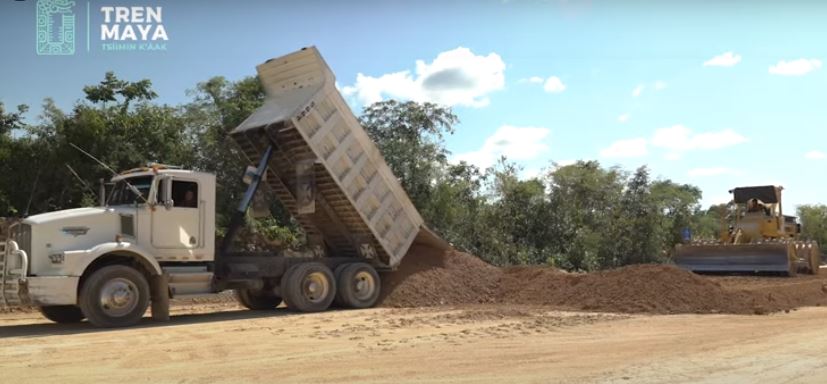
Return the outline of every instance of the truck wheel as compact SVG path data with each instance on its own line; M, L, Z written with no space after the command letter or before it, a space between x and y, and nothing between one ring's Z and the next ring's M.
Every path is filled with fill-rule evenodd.
M148 308L150 293L146 278L138 271L128 266L122 265L112 265L100 269L92 273L83 284L79 300L80 308L91 324L100 327L121 327L133 325L139 322Z
M360 309L372 307L376 302L379 296L381 284L379 275L371 265L364 263L352 263L344 266L337 275L337 286L336 303L343 307L356 308Z
M74 305L59 305L57 306L45 306L39 307L39 310L44 317L56 323L63 324L81 322L85 317L79 307Z
M236 298L241 305L252 310L268 310L276 308L282 302L282 298L275 295L257 290L245 289L236 289L235 294Z
M332 271L326 265L316 262L307 262L291 266L282 278L281 283L281 292L288 307L294 311L305 312L316 312L325 310L330 306L336 295L336 285Z

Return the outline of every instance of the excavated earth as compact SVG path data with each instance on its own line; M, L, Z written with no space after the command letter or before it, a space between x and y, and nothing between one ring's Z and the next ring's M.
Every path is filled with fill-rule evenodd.
M418 307L486 303L540 305L572 310L629 313L713 313L758 314L792 310L799 307L827 305L827 276L801 276L793 278L766 276L700 276L671 265L638 265L591 273L569 273L549 267L522 267L500 268L489 265L473 255L455 251L444 251L418 246L410 251L397 271L383 274L383 294L378 305L388 307Z

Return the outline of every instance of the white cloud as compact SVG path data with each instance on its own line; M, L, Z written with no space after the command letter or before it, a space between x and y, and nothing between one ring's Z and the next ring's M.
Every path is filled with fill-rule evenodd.
M804 155L806 159L818 160L822 159L827 158L827 154L823 152L817 150L813 150L808 152Z
M642 95L643 91L649 88L653 89L655 91L661 91L667 88L668 84L665 81L659 80L651 84L647 86L647 85L642 83L637 85L632 92L632 97L638 97Z
M360 104L367 105L388 98L393 98L423 102L427 101L449 106L460 105L474 107L484 107L490 103L488 94L503 88L505 83L504 71L505 64L497 53L491 53L486 56L476 55L469 49L462 47L441 53L430 63L417 59L415 71L404 70L375 77L358 73L355 84L341 88L343 95L355 98Z
M458 154L452 158L452 162L466 161L483 169L493 165L501 156L517 161L533 159L550 148L546 140L550 133L550 129L541 127L519 127L508 125L502 125L492 135L487 138L479 150Z
M542 176L543 170L542 168L527 168L520 171L519 175L521 179L530 179L540 177Z
M688 171L688 175L691 177L698 177L715 176L728 175L732 176L741 174L740 172L734 169L725 167L712 167L710 168L695 168Z
M645 156L648 153L647 148L647 140L644 138L636 138L632 139L620 140L613 143L608 147L600 151L600 156L607 158L632 158Z
M737 64L741 61L741 55L729 51L722 54L716 56L704 62L702 66L727 67L731 67Z
M694 150L710 150L721 149L746 142L747 138L730 129L714 132L695 133L690 129L682 125L677 125L670 127L656 130L652 138L651 143L653 146L669 150L666 156L667 160L677 160L684 152Z
M545 82L544 86L544 90L549 93L559 93L565 91L566 87L560 79L561 78L554 76L550 76Z
M639 97L642 93L645 87L643 84L640 84L634 88L632 92L632 96L635 97Z
M520 79L519 82L522 83L542 84L545 80L541 77L537 76L532 76L532 77Z
M617 121L620 123L627 123L630 118L630 114L626 113L625 113L623 114L622 114L617 117Z
M818 69L822 66L822 62L817 59L806 59L802 58L802 59L787 61L781 60L775 65L769 67L768 72L771 74L787 76L802 76L814 70Z

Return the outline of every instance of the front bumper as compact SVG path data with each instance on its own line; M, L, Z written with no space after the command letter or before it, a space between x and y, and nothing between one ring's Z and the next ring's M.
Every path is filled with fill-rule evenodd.
M41 306L60 305L77 305L77 290L80 278L76 276L26 276L29 262L27 253L20 249L14 241L7 241L0 260L0 305L6 307L33 305Z
M26 300L29 305L45 306L58 305L77 305L77 290L80 277L68 276L44 276L42 277L29 277L23 289L26 293Z
M25 251L19 248L18 244L14 240L10 240L2 244L0 264L0 305L7 306L25 305L29 303L26 277L28 269L29 259Z

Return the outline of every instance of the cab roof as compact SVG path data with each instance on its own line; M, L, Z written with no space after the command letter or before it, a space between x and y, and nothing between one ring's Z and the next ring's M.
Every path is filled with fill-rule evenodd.
M169 165L152 163L147 166L134 168L122 172L112 178L112 181L117 181L129 177L144 176L160 174L202 176L207 175L212 176L212 174L190 170L184 169L179 166L173 166Z
M764 203L772 204L780 202L780 194L784 187L778 186L769 185L765 186L739 187L729 191L729 192L733 194L733 201L740 204L745 203L754 198L759 200Z

